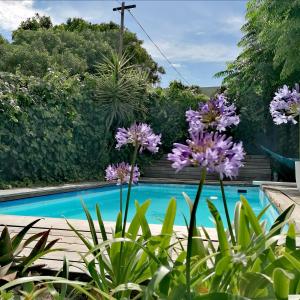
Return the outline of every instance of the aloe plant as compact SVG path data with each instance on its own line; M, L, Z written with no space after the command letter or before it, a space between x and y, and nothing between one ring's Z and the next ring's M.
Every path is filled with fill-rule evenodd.
M60 249L52 249L58 240L58 238L49 242L48 241L50 230L49 230L35 234L28 238L24 239L27 233L40 219L38 219L25 226L21 231L12 237L9 232L7 226L4 226L0 238L0 282L8 282L18 277L23 276L33 271L39 271L44 265L33 265L38 259L47 254L54 251L58 251ZM28 255L23 254L25 248L33 247Z

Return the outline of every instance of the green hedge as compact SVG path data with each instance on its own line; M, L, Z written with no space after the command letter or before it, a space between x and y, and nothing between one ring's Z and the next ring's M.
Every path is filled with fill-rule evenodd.
M70 77L66 74L51 71L42 79L4 73L0 73L0 126L1 181L27 181L31 182L42 181L56 181L77 180L97 178L108 161L108 155L103 155L100 160L99 153L107 153L102 149L106 146L106 141L101 141L101 134L104 129L95 104L92 100L84 99L82 91L85 88L77 76Z
M45 183L90 180L103 178L103 172L108 163L124 160L129 161L130 149L126 149L120 153L114 149L114 135L118 125L113 126L110 131L105 133L105 113L101 111L101 106L95 96L98 81L92 76L88 75L83 78L77 75L73 76L57 71L49 70L44 78L7 73L0 73L0 156L1 160L0 177L0 185L28 185ZM138 164L142 167L147 164L150 160L170 151L172 146L173 142L186 139L186 129L185 112L189 107L195 107L199 101L207 99L201 92L173 83L166 89L157 88L150 90L144 98L145 115L135 116L140 121L150 123L156 133L162 133L162 140L163 144L160 152L157 156L143 155Z

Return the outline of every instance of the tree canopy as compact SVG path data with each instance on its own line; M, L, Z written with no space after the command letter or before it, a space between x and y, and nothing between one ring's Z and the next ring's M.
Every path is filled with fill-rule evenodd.
M67 70L72 75L78 74L83 76L85 72L93 74L96 73L96 65L103 62L104 57L109 55L118 49L119 33L119 25L112 22L99 24L93 24L82 19L78 18L68 19L67 22L59 25L53 26L50 17L41 16L37 15L22 22L18 29L12 33L12 43L6 43L0 39L0 52L1 56L0 67L0 71L10 72L14 73L19 70L26 75L31 75L40 77L45 75L48 69L54 66L61 71ZM165 71L151 57L146 50L142 47L143 41L139 40L136 35L128 30L125 30L124 39L124 48L126 53L130 56L132 63L137 65L143 70L149 73L148 79L151 83L155 83L159 81L159 76Z
M299 71L300 65L300 2L296 0L285 1L277 0L250 0L247 5L246 23L242 28L244 35L239 44L242 51L235 61L228 64L226 71L216 74L216 76L225 76L223 83L231 99L235 99L241 113L241 123L236 133L242 140L246 141L248 151L257 151L261 143L277 151L283 152L287 155L293 155L296 151L296 142L294 136L297 128L289 125L278 127L273 124L269 112L269 104L277 88L285 84L292 86L300 80L300 75Z

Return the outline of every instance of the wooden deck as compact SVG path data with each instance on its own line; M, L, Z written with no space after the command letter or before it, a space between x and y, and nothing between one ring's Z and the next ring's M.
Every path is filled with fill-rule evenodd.
M26 240L35 233L51 229L49 239L49 241L60 238L59 242L55 246L55 248L63 248L64 251L55 252L47 254L47 255L39 260L38 263L45 264L45 269L56 272L62 268L64 256L70 261L70 272L77 273L84 273L82 260L79 254L83 254L87 253L87 249L82 242L70 228L64 219L56 218L44 218L34 225L34 226L25 237ZM8 228L12 237L21 230L25 226L38 218L35 217L0 215L0 232L5 224ZM92 239L89 230L88 222L84 220L67 220L86 237ZM174 230L178 236L185 237L187 233L185 226L174 226ZM150 224L150 228L153 235L161 233L161 225ZM105 222L105 226L108 236L112 234L114 226L114 222ZM217 240L216 231L212 228L207 228L208 231L212 239ZM24 254L29 253L33 247L26 247ZM98 237L101 239L100 231L98 231ZM95 222L96 229L98 229L98 223Z
M198 167L186 167L181 171L176 173L174 169L171 166L171 162L167 160L166 155L162 159L154 161L150 166L145 167L144 174L145 177L154 178L164 178L180 180L199 180L200 168ZM270 161L268 157L261 155L246 155L244 162L243 160L244 166L239 171L239 176L234 180L246 182L250 182L254 180L258 180L262 181L271 180L271 172ZM212 174L208 174L207 177L208 180L218 180L218 176Z

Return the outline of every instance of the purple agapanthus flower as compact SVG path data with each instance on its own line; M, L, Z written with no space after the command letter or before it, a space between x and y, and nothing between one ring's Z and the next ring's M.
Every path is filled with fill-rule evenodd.
M120 163L115 165L109 165L106 169L106 177L105 175L106 180L112 182L116 182L118 186L125 183L129 183L130 178L131 166L130 164L123 162ZM134 166L133 175L133 183L137 183L139 179L140 174L138 166Z
M218 173L222 179L225 176L231 178L237 176L239 168L243 166L242 160L243 160L245 154L243 148L242 143L234 143L231 137L227 137L216 132L215 133L209 132L199 132L199 133L191 135L191 139L187 140L187 145L176 143L175 142L173 152L168 155L168 159L173 162L172 167L178 171L187 166L199 166L206 169L208 173Z
M296 125L297 121L294 119L300 114L300 96L298 88L290 90L287 85L285 85L276 92L274 97L270 104L270 112L272 116L274 123L277 125L290 122Z
M204 103L199 103L199 110L187 110L186 115L187 121L189 122L190 132L194 133L198 133L206 129L210 129L220 131L225 131L229 127L233 125L237 125L240 120L238 115L236 115L236 108L234 104L229 104L224 94L219 94L214 98L212 98L208 101Z
M140 153L145 149L149 150L149 151L154 153L158 152L158 147L161 143L161 135L156 135L154 133L149 125L142 123L139 124L135 124L128 128L127 129L123 128L119 128L117 132L116 137L117 143L116 148L119 149L124 145L131 144L135 146L139 146Z

